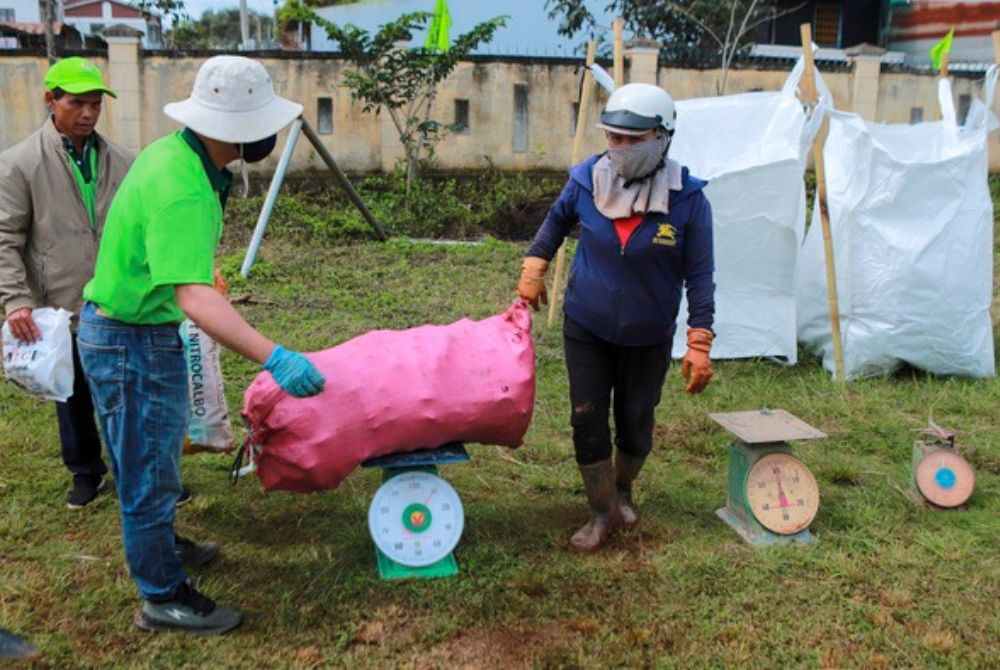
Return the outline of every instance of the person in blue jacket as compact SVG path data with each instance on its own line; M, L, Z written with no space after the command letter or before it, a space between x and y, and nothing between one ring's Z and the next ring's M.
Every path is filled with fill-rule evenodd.
M611 96L597 125L606 131L608 150L573 167L562 193L550 209L523 262L518 294L535 308L546 301L544 275L549 262L573 227L579 225L579 240L566 288L563 326L566 364L569 376L573 443L591 511L590 521L572 536L568 547L579 552L594 552L616 530L633 526L638 520L632 500L632 486L653 446L654 417L667 371L683 288L689 305L686 355L680 368L690 394L702 392L712 377L710 351L714 333L714 269L711 207L703 192L705 184L667 156L677 117L671 95L657 86L635 83L618 88ZM608 419L612 409L615 423L615 461Z

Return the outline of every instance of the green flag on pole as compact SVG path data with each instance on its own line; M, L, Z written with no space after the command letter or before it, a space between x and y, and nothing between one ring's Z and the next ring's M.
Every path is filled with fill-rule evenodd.
M447 52L450 46L449 31L451 24L450 14L447 5L446 0L436 0L433 18L425 42L425 48L429 50L434 50L442 52Z
M931 60L933 70L940 70L942 58L945 54L949 53L951 48L955 29L951 29L942 40L937 43L930 49L929 53Z

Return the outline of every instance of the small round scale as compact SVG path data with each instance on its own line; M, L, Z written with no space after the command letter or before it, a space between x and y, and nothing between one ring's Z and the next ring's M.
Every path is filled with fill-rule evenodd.
M958 452L955 442L956 431L944 429L930 420L929 427L920 433L925 439L915 441L912 459L912 479L911 496L919 503L933 509L960 509L972 495L975 485L975 473L973 468Z
M459 568L453 554L464 530L464 510L458 494L450 484L438 475L437 465L467 461L471 459L461 443L450 443L438 448L385 456L365 461L362 466L383 468L383 483L374 496L368 510L368 527L376 548L376 561L379 574L383 579L434 578L458 574Z
M737 439L729 447L727 505L715 511L717 515L748 543L757 546L778 543L808 543L815 540L808 527L818 511L819 493L817 482L808 467L792 453L788 440L822 439L828 436L783 410L779 409L741 412L710 414L711 418L735 435Z

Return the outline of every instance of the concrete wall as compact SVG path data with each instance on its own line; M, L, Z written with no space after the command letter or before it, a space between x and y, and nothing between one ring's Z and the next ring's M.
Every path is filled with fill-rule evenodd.
M455 121L455 99L468 101L469 127L465 132L451 134L436 147L435 160L444 169L478 169L490 164L505 170L533 169L562 170L570 164L574 106L579 92L579 64L565 59L479 59L461 63L436 95L432 116L445 124ZM306 120L317 129L318 98L331 98L333 133L320 136L343 168L351 172L391 170L403 154L389 115L365 113L340 83L348 66L333 56L314 54L307 58L265 53L258 56L272 75L279 94L304 104ZM107 101L99 130L135 151L178 127L161 112L164 103L187 98L199 66L208 58L139 51L136 40L116 37L106 56L91 56L120 96ZM921 108L924 120L939 119L935 76L878 70L877 63L862 57L849 69L823 72L838 109L857 111L867 119L891 123L909 123L913 108ZM41 88L47 61L40 55L18 53L0 56L0 151L31 133L46 117ZM625 78L660 84L679 99L714 95L720 71L660 67L655 49L637 48L631 51ZM779 89L787 77L787 70L739 69L729 72L727 93ZM591 98L584 147L588 153L602 149L602 133L593 126L607 98L599 89ZM527 136L522 151L515 150L515 85L527 92ZM303 138L293 158L293 169L323 168L319 157ZM953 81L957 107L961 95L981 96L981 81L960 75ZM991 170L1000 171L1000 142L991 136ZM277 154L256 169L270 170L277 161Z

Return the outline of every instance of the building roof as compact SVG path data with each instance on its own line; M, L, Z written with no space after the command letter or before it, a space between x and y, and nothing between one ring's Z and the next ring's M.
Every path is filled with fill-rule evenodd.
M46 32L46 24L43 22L36 23L30 22L6 22L0 24L0 28L5 28L12 32L28 35L44 35ZM62 32L64 25L62 22L53 22L53 33L58 34Z

